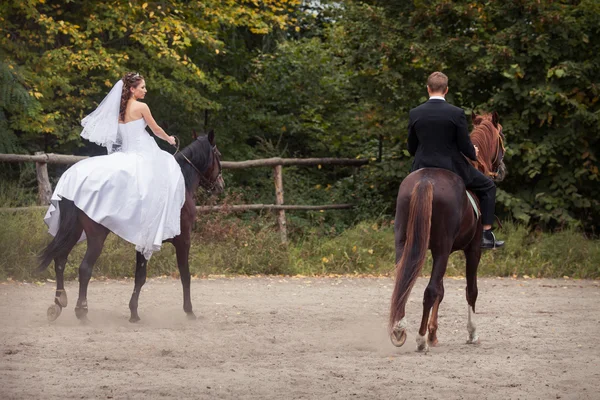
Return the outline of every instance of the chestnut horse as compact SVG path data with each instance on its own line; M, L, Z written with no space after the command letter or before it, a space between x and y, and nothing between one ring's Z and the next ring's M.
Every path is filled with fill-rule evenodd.
M466 258L466 295L468 306L468 343L478 343L478 338L473 317L477 295L477 270L481 255L482 225L468 198L464 182L459 176L448 170L436 168L423 168L409 174L400 185L397 201L395 223L396 268L397 272L392 298L389 325L391 342L397 347L402 346L406 339L407 321L405 315L405 306L412 288L422 269L427 250L431 250L433 261L431 277L424 293L422 320L417 338L417 351L426 351L437 344L438 315L439 307L444 295L443 279L450 253L462 249ZM479 149L477 168L497 181L503 179L505 172L503 160L504 152L502 128L498 121L497 113L473 117L474 128L470 139ZM428 328L430 333L426 341L425 335Z
M101 253L106 238L110 230L92 220L69 200L64 199L59 202L60 212L60 224L57 234L39 256L40 262L38 271L42 273L54 259L57 286L54 303L48 310L48 319L52 321L56 320L67 303L67 296L64 287L64 270L68 256L84 230L87 240L87 250L79 268L79 296L75 309L76 317L81 320L86 320L88 311L87 296L87 289L94 265ZM195 196L198 187L217 193L223 190L224 184L221 172L220 153L215 144L215 136L213 130L206 136L201 136L174 156L180 166L185 182L186 191L184 204L181 210L180 219L181 229L179 235L167 241L175 246L177 263L183 288L183 309L189 318L194 319L190 294L190 274L188 262L192 227L196 217ZM129 305L131 313L130 322L136 322L140 320L138 313L138 302L140 291L146 280L147 261L140 252L136 252L136 261L135 284Z

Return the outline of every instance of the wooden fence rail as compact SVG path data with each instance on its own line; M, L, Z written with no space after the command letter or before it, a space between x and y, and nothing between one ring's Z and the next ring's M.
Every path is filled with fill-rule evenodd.
M287 234L285 210L317 210L348 209L352 208L353 204L303 205L284 205L283 174L282 167L294 165L301 166L334 165L342 165L358 167L368 163L368 159L322 158L308 158L302 159L278 158L274 158L240 161L222 161L222 169L242 169L260 167L272 167L274 172L275 198L275 204L222 205L218 206L197 206L198 212L208 212L221 211L238 212L252 210L273 210L278 212L278 222L282 243L287 243ZM42 205L35 207L0 208L0 212L11 212L36 209L45 209L49 203L52 191L47 169L47 164L73 164L89 157L38 152L34 155L10 154L0 154L0 162L35 162L38 184L38 203Z
M265 210L270 210L277 211L281 210L296 211L319 211L339 209L350 209L354 207L352 204L338 204L316 205L284 205L268 204L244 204L240 205L225 205L203 206L196 206L196 210L200 213L219 212L219 211L228 212L260 211ZM0 207L0 212L13 212L43 210L47 210L49 206L29 206L27 207Z
M282 158L277 157L273 158L242 161L223 161L222 164L223 169L242 169L258 167L262 167L289 166L293 165L304 166L327 165L335 165L358 166L368 164L369 160L365 159L331 158L305 158L301 159L295 158ZM73 164L84 159L88 158L88 156L65 155L50 153L43 153L39 152L34 155L12 154L0 154L0 162L31 162L53 164Z

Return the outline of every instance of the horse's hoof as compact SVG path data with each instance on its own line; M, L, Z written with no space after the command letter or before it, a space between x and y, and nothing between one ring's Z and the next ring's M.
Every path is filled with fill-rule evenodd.
M55 297L55 303L62 307L62 308L66 308L68 304L68 300L67 298L66 291L64 290L59 290L60 294L60 295Z
M140 321L142 319L138 316L131 316L129 320L130 323L136 323Z
M474 335L474 336L468 338L467 342L465 343L468 344L476 345L480 344L479 338L478 335Z
M88 309L86 306L85 308L81 307L76 307L75 309L76 317L80 320L85 321L89 320L87 318Z
M417 335L416 341L417 343L417 352L423 352L427 353L429 351L429 347L428 342L424 336Z
M438 343L438 341L436 337L435 339L431 340L428 339L428 342L429 346L433 347L437 347Z
M396 328L391 332L390 337L390 339L393 345L397 347L401 347L405 342L407 338L406 329L402 328Z
M187 319L190 320L196 320L197 318L195 314L193 313L195 312L186 312Z
M59 307L61 306L57 304L53 304L48 308L47 313L47 317L49 322L52 322L56 320L60 315L62 311L62 307Z

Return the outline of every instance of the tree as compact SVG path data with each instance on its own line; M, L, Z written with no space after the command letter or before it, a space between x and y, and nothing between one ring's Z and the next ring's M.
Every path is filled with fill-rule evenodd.
M30 97L22 82L19 81L18 76L13 67L0 61L0 153L13 153L19 151L18 138L9 125L9 120L14 117L25 118L30 114L30 110L38 109L39 105L34 97Z
M3 59L8 68L18 70L29 93L41 105L28 116L12 115L7 123L28 144L29 150L60 148L64 151L78 146L79 122L103 97L115 81L127 71L139 71L146 77L150 91L150 103L158 119L173 128L190 132L192 125L198 127L204 110L216 109L220 107L214 96L224 85L236 83L234 78L211 68L217 59L227 54L229 49L221 37L222 32L235 27L247 29L251 34L261 36L276 30L283 30L294 21L288 16L298 4L298 0L224 1L181 1L173 0L158 2L128 1L110 1L52 2L28 0L3 2L0 6L1 37L0 48L3 52Z
M600 225L598 144L600 136L598 92L598 77L600 73L600 43L597 39L600 23L600 4L595 1L546 1L522 0L517 2L455 1L436 0L429 2L383 2L379 1L349 2L342 22L349 62L357 72L357 86L361 88L363 98L372 103L381 125L390 125L387 130L398 132L386 144L391 155L400 156L406 137L407 111L425 99L425 83L427 75L436 70L443 70L450 78L450 101L468 110L496 110L500 115L508 145L507 160L510 176L500 187L499 202L514 218L543 224L550 227L580 220L589 228ZM394 115L400 116L395 124Z

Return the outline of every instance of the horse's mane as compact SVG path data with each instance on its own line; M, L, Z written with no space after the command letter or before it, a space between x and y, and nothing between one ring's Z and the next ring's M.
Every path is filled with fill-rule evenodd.
M210 157L212 147L208 140L207 136L201 136L175 155L175 159L180 165L185 182L186 190L189 192L193 190L194 178L196 172L192 166L185 160L184 156L190 160L199 171L203 172L209 167Z
M484 117L478 116L473 120L474 128L470 136L472 143L479 148L478 162L474 162L474 166L486 176L491 176L493 171L492 164L497 156L497 150L499 134L498 130L491 121Z

